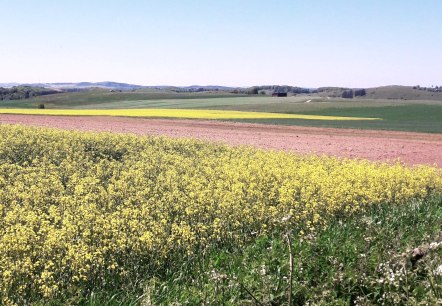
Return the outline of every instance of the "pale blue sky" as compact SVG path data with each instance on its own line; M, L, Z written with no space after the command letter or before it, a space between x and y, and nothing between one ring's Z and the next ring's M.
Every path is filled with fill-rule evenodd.
M144 0L51 0L0 0L0 82L49 82L114 81L148 85L214 85L245 86L265 84L282 84L313 87L328 86L364 87L395 84L408 85L442 85L442 1L377 0L315 1L278 0L274 1L248 0L207 1L185 0Z

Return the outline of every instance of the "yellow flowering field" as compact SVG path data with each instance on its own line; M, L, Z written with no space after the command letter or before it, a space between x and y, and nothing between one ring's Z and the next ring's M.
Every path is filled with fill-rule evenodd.
M300 156L288 153L259 150L245 147L238 148L192 140L99 133L89 133L0 125L0 294L3 304L28 304L34 301L67 301L71 298L86 296L93 290L124 284L127 280L148 279L178 256L193 256L217 245L231 243L241 245L265 233L292 228L301 234L322 227L331 216L352 214L381 203L401 204L411 199L422 198L442 191L442 179L440 169L424 166L409 168L398 164L390 165L365 161L313 156Z
M178 118L199 119L294 119L317 120L347 121L362 120L382 120L379 118L345 117L313 115L291 114L277 113L255 112L232 111L216 110L177 109L110 109L88 110L64 109L0 109L0 114L19 114L42 115L86 116L113 116L136 117Z

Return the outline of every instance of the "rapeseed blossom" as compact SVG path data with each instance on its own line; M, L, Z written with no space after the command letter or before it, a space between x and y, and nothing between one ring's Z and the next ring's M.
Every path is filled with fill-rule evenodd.
M47 301L68 296L81 296L87 294L88 287L98 289L112 285L112 280L124 281L152 275L176 256L186 256L201 252L220 243L234 243L240 246L254 237L277 230L291 228L307 234L324 225L332 216L354 214L381 203L397 205L416 198L423 198L442 191L442 177L439 169L423 166L409 168L399 164L390 164L316 156L303 156L281 152L258 150L246 147L237 148L187 139L172 139L160 137L143 137L103 133L86 133L14 126L0 126L0 295L2 304L29 304L31 300Z
M113 116L136 117L178 118L207 119L291 119L345 121L364 120L381 120L381 118L349 117L337 116L310 115L300 114L273 113L263 112L228 111L226 110L208 110L186 109L155 109L95 109L90 110L74 109L0 109L0 113L7 114L22 114L45 115L81 116Z

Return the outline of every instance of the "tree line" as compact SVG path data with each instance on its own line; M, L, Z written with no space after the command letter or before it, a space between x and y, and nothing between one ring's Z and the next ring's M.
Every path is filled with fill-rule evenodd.
M434 85L430 87L423 87L419 85L415 85L417 86L413 86L413 89L422 90L432 92L442 92L442 86L434 86Z
M14 86L16 87L8 88L4 88L0 87L0 100L14 100L27 99L38 96L58 93L58 91L50 89L40 87L22 86Z

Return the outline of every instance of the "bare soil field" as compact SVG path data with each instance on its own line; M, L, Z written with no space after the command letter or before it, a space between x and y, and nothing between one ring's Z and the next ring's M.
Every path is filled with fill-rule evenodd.
M393 161L398 159L409 165L424 164L436 165L442 168L442 134L430 134L406 132L324 128L292 126L283 126L226 122L203 120L153 119L141 118L109 117L78 117L15 115L0 115L0 124L16 124L88 131L105 131L123 133L132 133L140 135L164 135L172 137L184 137L226 143L232 145L250 145L258 148L289 151L307 154L321 154L353 158L359 158L382 161Z

